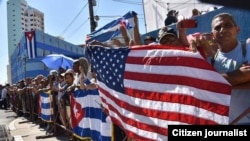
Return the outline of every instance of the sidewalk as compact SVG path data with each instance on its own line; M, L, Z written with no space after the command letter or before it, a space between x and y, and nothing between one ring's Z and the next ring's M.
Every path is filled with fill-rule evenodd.
M34 141L38 140L45 141L65 141L69 140L69 137L64 135L65 134L61 134L57 136L48 137L47 135L47 138L36 138L40 136L46 137L46 132L45 128L40 128L38 123L35 123L30 121L24 117L18 117L11 122L8 127L11 135L14 139L14 141ZM54 134L50 134L48 135L52 135Z

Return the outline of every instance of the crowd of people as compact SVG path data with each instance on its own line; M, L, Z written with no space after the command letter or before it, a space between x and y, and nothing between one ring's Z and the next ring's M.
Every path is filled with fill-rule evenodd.
M27 117L33 116L34 120L40 122L41 127L47 125L46 129L48 133L53 132L51 123L47 123L40 119L39 114L39 107L40 105L39 100L41 92L49 92L54 96L52 100L54 104L53 109L54 115L60 115L54 117L60 117L54 121L56 121L67 129L72 131L70 104L70 100L71 92L76 89L87 90L97 89L96 77L95 74L91 68L86 58L82 57L74 61L72 69L66 69L60 68L57 70L51 70L47 77L40 74L33 78L27 78L18 82L18 83L11 85L7 84L3 87L1 85L1 105L5 109L9 108L16 112L18 116L22 116ZM71 137L72 133L65 132ZM33 115L29 114L33 113Z
M117 40L113 40L114 46L123 46L144 45L159 45L181 47L187 47L191 51L195 52L199 51L204 58L230 83L232 87L231 100L229 110L229 122L236 124L250 124L250 116L245 116L243 119L236 123L234 121L240 114L250 107L250 102L248 98L250 91L250 67L249 63L250 59L250 43L242 44L238 39L238 35L240 31L240 28L235 21L233 16L228 13L221 13L215 16L214 16L211 22L211 33L208 34L213 38L207 39L207 35L200 34L191 40L187 40L186 29L181 27L180 25L183 20L179 21L175 21L177 27L177 31L175 31L167 25L159 30L158 37L151 37L149 36L145 37L144 42L141 42L138 27L136 14L134 19L135 19L134 39L129 39L125 27L121 27L122 35L124 39L124 44ZM12 85L7 84L4 86L0 86L1 94L1 106L6 109L9 105L15 107L17 112L21 115L25 115L29 110L27 105L31 104L26 94L29 90L32 94L34 111L37 109L38 97L39 92L48 90L52 90L57 96L56 104L60 115L60 123L69 129L73 129L70 123L69 104L69 95L67 92L71 91L76 88L81 89L96 89L98 86L96 79L96 74L92 70L86 58L80 58L74 62L73 68L68 70L60 69L51 71L47 77L40 75L34 78L26 79ZM89 45L94 45L111 46L97 41L92 41ZM176 11L173 11L169 14L176 14ZM197 14L197 9L192 11Z

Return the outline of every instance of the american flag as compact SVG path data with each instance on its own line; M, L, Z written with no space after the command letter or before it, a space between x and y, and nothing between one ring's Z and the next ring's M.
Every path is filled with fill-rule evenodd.
M155 45L156 46L140 46L129 48L108 48L100 46L89 46L87 49L89 59L97 75L99 90L103 106L105 110L111 118L112 122L120 126L125 132L128 137L138 140L168 140L168 125L209 125L228 124L229 105L231 96L231 86L210 64L206 62L198 52L195 53L188 51L184 48L180 48Z

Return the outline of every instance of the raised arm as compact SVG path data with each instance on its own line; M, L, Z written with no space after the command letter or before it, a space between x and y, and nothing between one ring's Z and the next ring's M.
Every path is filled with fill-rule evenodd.
M178 34L178 37L182 44L185 45L189 45L189 43L187 39L186 30L186 28L182 28L181 25L181 23L183 20L179 21L178 21L176 25L177 30Z
M136 14L134 14L134 20L135 24L134 29L134 40L136 45L142 45L141 39L140 36L139 27L138 22L138 18Z

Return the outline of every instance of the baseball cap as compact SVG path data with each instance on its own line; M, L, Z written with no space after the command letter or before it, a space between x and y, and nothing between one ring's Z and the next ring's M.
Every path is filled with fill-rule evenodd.
M73 76L75 75L75 73L73 69L67 69L66 72L61 74L61 75L65 77L65 75L70 74Z
M160 42L162 38L168 35L171 35L177 37L177 33L174 31L175 30L166 26L162 28L161 28L158 33L159 42Z
M57 76L58 74L59 73L55 70L50 70L49 75L52 75Z

